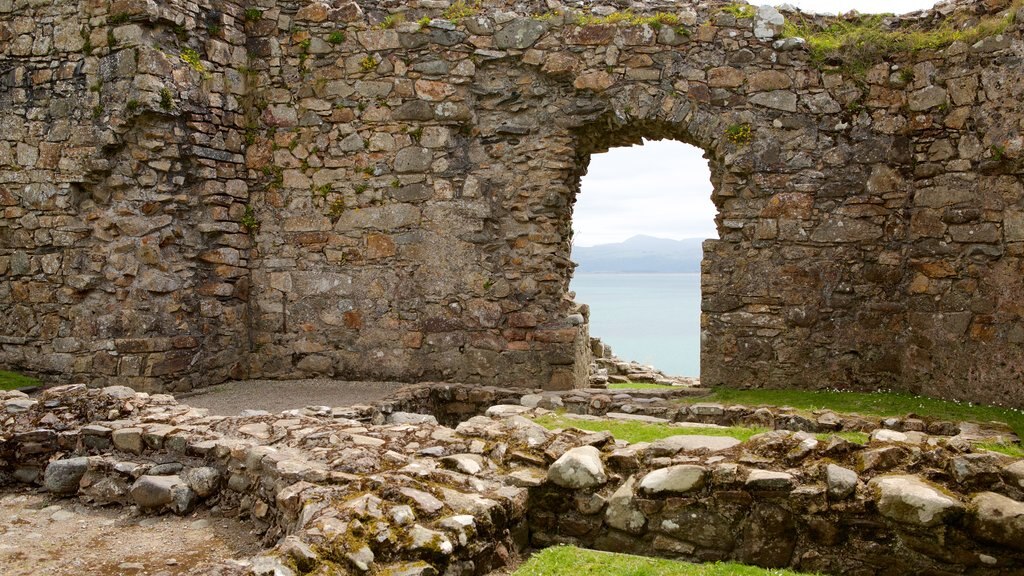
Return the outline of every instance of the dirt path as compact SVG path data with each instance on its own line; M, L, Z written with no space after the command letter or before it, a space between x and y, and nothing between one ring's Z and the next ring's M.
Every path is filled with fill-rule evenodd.
M322 379L281 381L261 380L234 381L177 397L180 402L201 408L207 408L214 414L232 416L248 409L266 410L272 413L309 406L349 406L357 404L365 404L384 399L406 384L401 383L346 381Z
M245 559L261 550L258 541L245 524L233 519L218 517L203 509L188 517L165 516L157 517L138 516L126 508L93 508L72 499L58 499L43 493L25 490L0 493L0 572L5 576L172 576L215 575L221 571L213 565L233 558Z

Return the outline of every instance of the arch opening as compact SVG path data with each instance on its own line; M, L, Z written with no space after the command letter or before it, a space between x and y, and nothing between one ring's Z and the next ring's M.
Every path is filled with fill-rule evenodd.
M711 169L702 149L676 138L645 139L635 143L614 141L607 151L599 150L586 156L586 172L579 180L573 207L571 257L577 265L569 286L577 302L590 306L590 335L611 346L618 358L649 364L673 376L700 377L701 301L701 265L704 240L718 238L718 208L714 205Z

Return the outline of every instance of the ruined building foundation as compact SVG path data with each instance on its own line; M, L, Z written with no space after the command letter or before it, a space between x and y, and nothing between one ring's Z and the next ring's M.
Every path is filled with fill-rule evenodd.
M378 2L89 0L60 2L0 1L0 365L91 385L124 384L143 391L181 391L234 378L327 376L410 381L430 379L555 389L579 387L586 381L587 320L568 299L572 205L591 155L645 138L681 140L704 150L711 169L720 239L704 244L702 382L710 386L889 388L1023 407L1024 279L1024 83L1020 16L1002 33L932 51L894 56L863 71L813 62L805 45L781 37L783 16L766 8L751 17L724 11L721 3L648 3L649 13L671 12L676 23L581 21L566 7L488 0L478 7L434 1ZM957 8L954 15L995 13L999 1ZM919 18L941 24L937 11Z

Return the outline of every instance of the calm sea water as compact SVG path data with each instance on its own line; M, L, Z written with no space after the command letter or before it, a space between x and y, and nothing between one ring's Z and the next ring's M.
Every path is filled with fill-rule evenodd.
M589 274L577 273L571 283L571 289L576 291L576 301L591 305L590 334L610 345L617 356L625 360L634 360L653 365L669 375L699 376L700 328L700 273L676 274Z

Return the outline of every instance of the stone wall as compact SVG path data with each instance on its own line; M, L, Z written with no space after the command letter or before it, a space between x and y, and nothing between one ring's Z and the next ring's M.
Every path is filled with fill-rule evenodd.
M703 268L702 381L705 385L889 388L1020 406L1024 334L1020 305L1024 210L1020 23L975 43L897 55L863 71L814 62L801 42L780 39L780 16L768 8L754 17L738 17L718 3L646 4L645 13L670 12L675 22L580 23L573 8L542 3L318 2L266 0L252 4L123 1L49 5L0 3L0 63L4 83L0 242L2 364L79 381L124 383L140 389L180 390L237 376L430 379L564 389L586 384L587 315L568 299L572 206L591 154L648 139L672 138L703 148L711 168L720 239L706 242ZM904 18L930 26L1000 10L971 4ZM626 9L609 2L592 13L612 17Z

